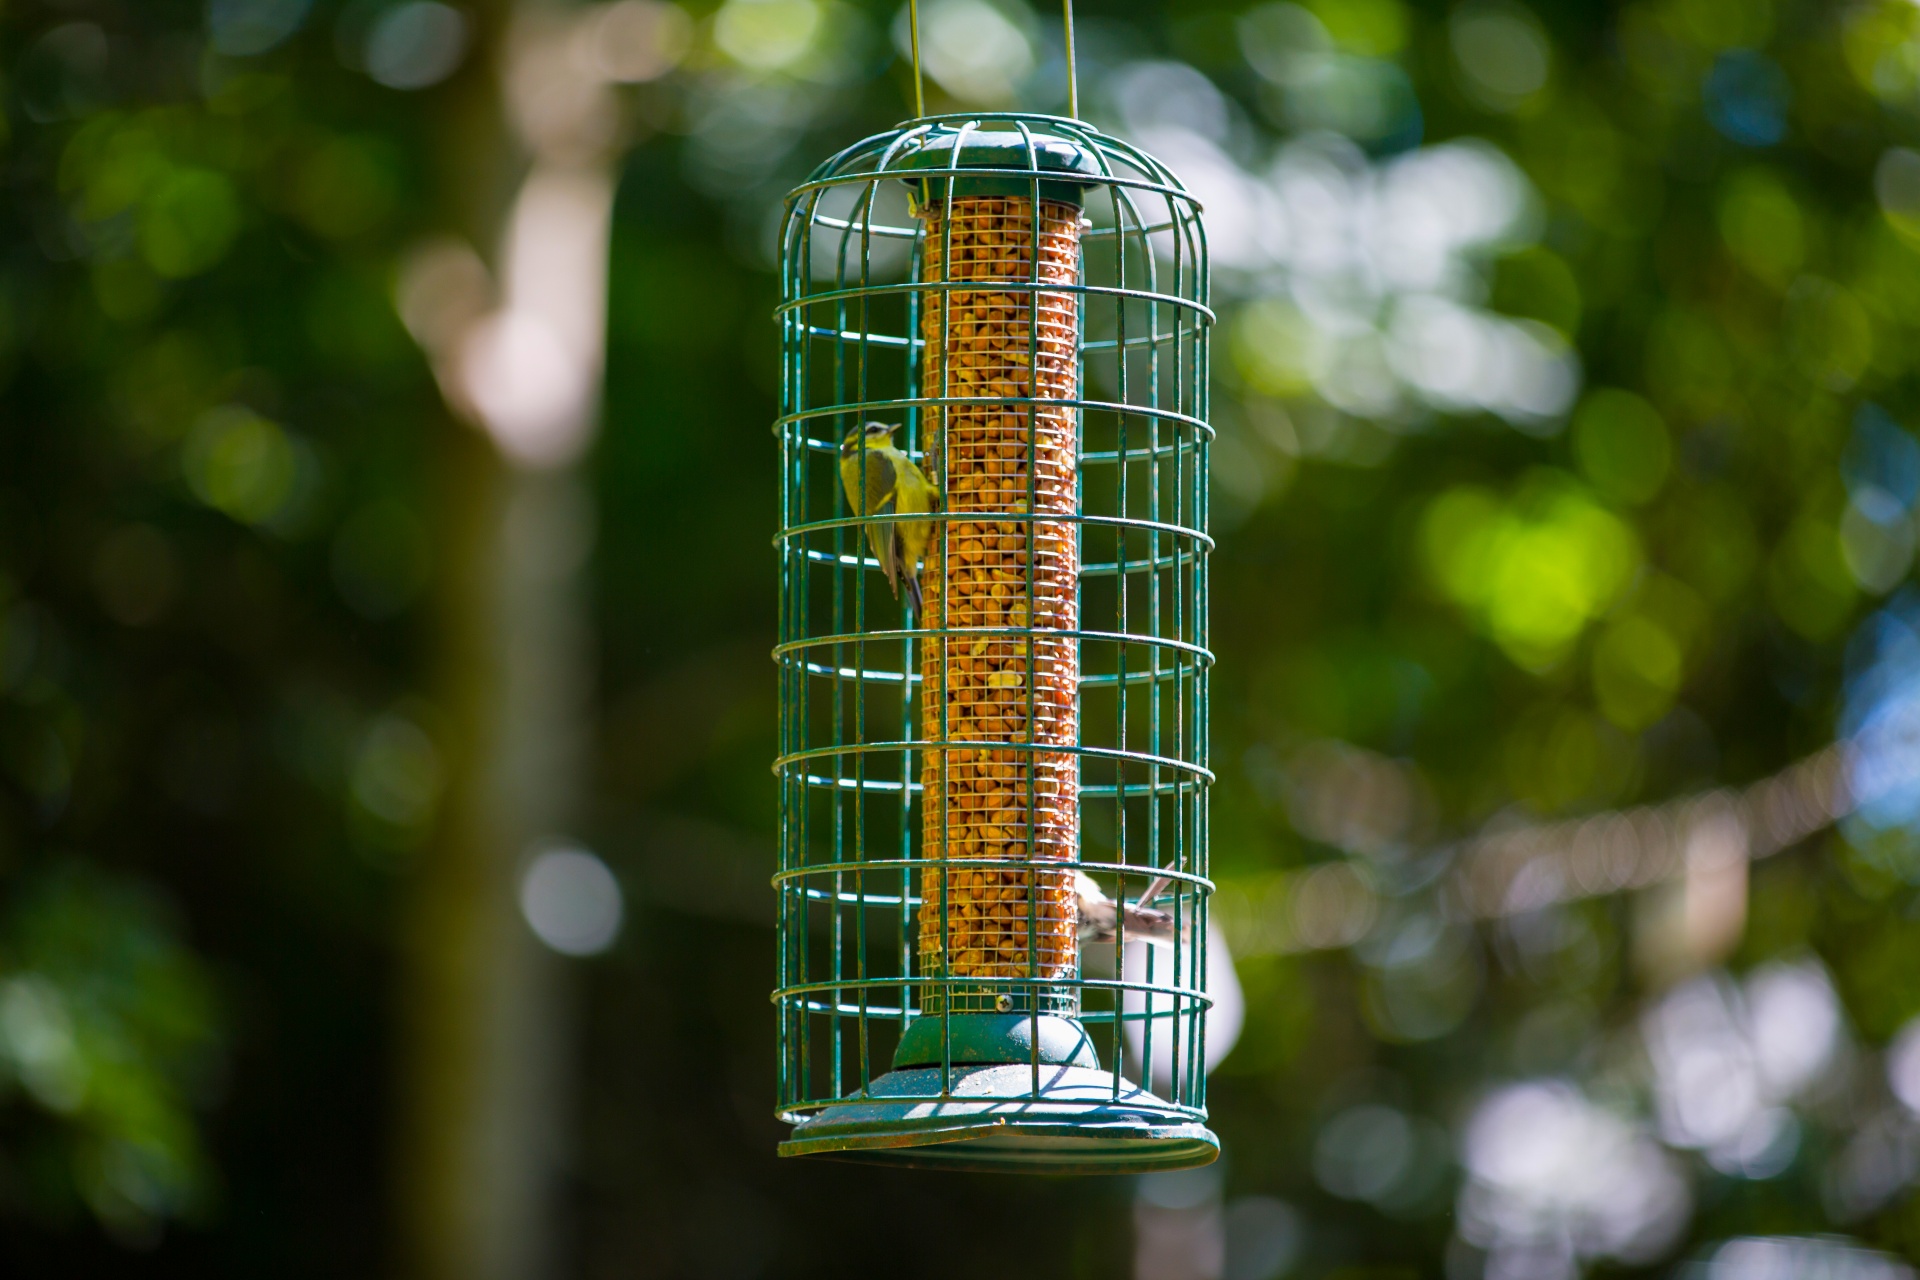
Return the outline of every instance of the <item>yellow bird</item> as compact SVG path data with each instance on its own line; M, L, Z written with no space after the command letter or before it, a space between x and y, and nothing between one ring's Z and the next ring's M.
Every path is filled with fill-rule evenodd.
M840 472L849 503L855 515L932 513L940 505L940 494L921 468L892 442L898 427L874 420L849 431L841 446ZM925 608L917 571L932 535L932 520L870 522L866 529L868 541L897 600L903 577L909 598L917 614Z

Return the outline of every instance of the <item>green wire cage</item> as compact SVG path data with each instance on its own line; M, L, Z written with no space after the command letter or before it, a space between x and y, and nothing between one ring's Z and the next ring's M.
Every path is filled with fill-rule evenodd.
M1208 881L1208 270L1199 205L1161 163L1070 118L990 114L924 117L843 150L789 195L782 235L781 565L778 943L779 1116L796 1127L780 1151L949 1167L1074 1171L1169 1169L1212 1160L1203 1071ZM841 477L884 446L915 460L940 493L930 514L870 500ZM896 527L926 538L917 610L874 551Z

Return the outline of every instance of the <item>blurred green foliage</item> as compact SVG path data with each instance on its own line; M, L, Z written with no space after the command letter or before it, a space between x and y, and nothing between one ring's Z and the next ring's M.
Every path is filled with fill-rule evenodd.
M1920 1011L1920 814L1891 799L1753 868L1738 948L1679 982L1662 948L1684 911L1662 887L1463 923L1436 893L1464 837L1490 826L1588 814L1749 782L1903 707L1920 473L1920 8L1904 0L1382 0L1244 4L1121 0L1080 10L1082 97L1097 121L1164 154L1207 198L1217 237L1215 859L1249 1014L1214 1084L1230 1276L1661 1274L1736 1237L1841 1233L1920 1259L1913 1126L1898 1037ZM398 910L460 753L443 736L433 624L461 438L392 303L401 256L462 219L432 202L429 175L451 164L486 188L453 106L493 72L506 7L464 5L457 48L438 5L317 0L7 0L0 27L0 1078L0 1247L42 1273L361 1274L383 1255ZM780 196L821 157L907 112L894 6L821 0L690 3L696 36L678 71L623 93L632 138L615 219L594 591L599 685L589 830L638 903L621 946L589 972L573 1224L583 1274L831 1275L892 1268L936 1215L1010 1225L950 1242L918 1274L977 1272L1016 1248L1035 1274L1111 1274L1129 1265L1132 1186L1001 1184L774 1165L765 878L772 858L773 350L770 230ZM940 0L927 28L971 34L929 58L931 105L1058 109L1065 98L1057 16L1008 0ZM1602 1153L1678 1218L1558 1191L1547 1160L1526 1202L1494 1155L1503 1115ZM1721 1026L1719 1080L1759 1080L1738 1132L1705 1129L1678 1077L1681 1019ZM1262 944L1292 901L1352 904L1373 912L1338 948ZM1834 1017L1817 1073L1766 1075L1753 1029L1778 1007L1807 1044ZM820 1229L855 1196L884 1224L851 1241Z
M286 47L271 63L224 58L205 44L208 13L262 13L277 6L146 3L134 6L7 5L0 15L1 160L8 196L0 210L0 856L0 1059L6 1063L0 1197L9 1210L5 1251L29 1271L87 1271L159 1244L170 1219L193 1223L203 1258L306 1247L341 1219L381 1220L381 1135L344 1117L376 1111L390 1054L381 1004L396 896L395 871L431 824L436 759L410 695L425 683L418 605L430 584L425 456L444 410L388 299L387 264L421 217L404 211L426 130L322 44ZM371 1265L381 1243L358 1232L314 1252L315 1275Z

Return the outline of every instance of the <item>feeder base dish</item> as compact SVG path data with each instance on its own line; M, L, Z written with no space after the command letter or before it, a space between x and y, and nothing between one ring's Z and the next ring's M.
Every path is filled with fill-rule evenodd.
M947 1096L940 1096L940 1067L898 1069L874 1079L869 1087L801 1121L779 1149L781 1156L818 1155L903 1166L980 1171L1052 1173L1126 1173L1183 1168L1210 1163L1218 1154L1218 1140L1204 1125L1147 1091L1123 1080L1116 1095L1111 1072L1080 1066L1018 1063L952 1068Z

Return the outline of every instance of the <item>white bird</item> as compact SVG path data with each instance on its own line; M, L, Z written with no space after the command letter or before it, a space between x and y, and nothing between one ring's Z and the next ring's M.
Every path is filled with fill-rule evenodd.
M1116 902L1105 894L1099 884L1083 871L1075 871L1075 889L1078 908L1079 936L1082 942L1109 942L1115 940L1122 921L1128 940L1173 945L1175 933L1175 916L1147 905L1159 896L1171 881L1167 876L1156 877L1135 902Z

